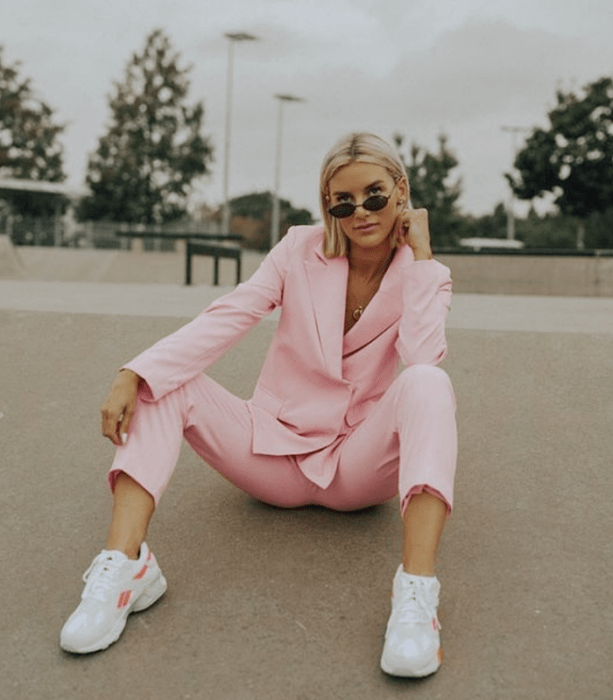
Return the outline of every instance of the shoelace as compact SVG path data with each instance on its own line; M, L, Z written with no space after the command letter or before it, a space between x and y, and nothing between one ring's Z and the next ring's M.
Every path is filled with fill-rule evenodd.
M397 619L401 624L422 623L430 624L435 619L437 628L441 629L436 610L436 596L432 601L424 583L414 581L413 582L404 584L399 595L403 596L402 605L398 605L398 612Z
M114 582L115 576L122 566L123 560L112 555L107 552L101 552L93 561L83 576L83 581L87 584L83 592L83 597L93 598L101 602L105 602L107 598L107 594Z

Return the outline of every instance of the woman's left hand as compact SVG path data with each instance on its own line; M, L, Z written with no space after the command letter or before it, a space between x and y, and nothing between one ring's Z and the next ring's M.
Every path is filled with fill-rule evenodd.
M427 260L432 258L428 214L428 212L426 208L414 209L409 208L402 211L399 217L399 224L404 230L404 239L407 245L409 245L413 251L415 260Z

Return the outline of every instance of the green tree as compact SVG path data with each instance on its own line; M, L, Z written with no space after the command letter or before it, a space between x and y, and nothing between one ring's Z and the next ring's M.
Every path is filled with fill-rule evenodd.
M0 177L52 182L61 182L66 178L63 169L63 148L58 138L65 128L55 122L53 109L35 94L30 80L19 75L19 63L9 64L3 61L3 49L0 45ZM57 203L57 196L40 193L2 190L0 196L9 203L15 214L44 215L54 211Z
M243 236L248 246L260 249L265 249L269 247L272 215L272 193L266 190L265 192L251 193L233 198L230 203L232 230ZM280 237L284 236L290 226L299 225L308 225L314 222L313 216L309 210L295 208L290 201L281 198L279 202L280 206Z
M613 205L603 211L598 212L594 212L587 217L585 224L585 244L587 248L613 249Z
M605 211L613 201L613 78L605 77L585 86L581 94L557 91L555 108L548 112L549 125L546 129L537 127L531 132L522 150L518 152L514 163L515 173L505 174L516 196L522 199L532 199L551 194L561 213L576 218L578 222L577 246L583 247L586 221L592 213Z
M471 215L461 216L458 228L458 232L461 238L495 238L499 239L506 238L507 216L504 204L499 202L495 207L492 213L476 217Z
M199 102L192 107L185 104L189 86L188 74L191 69L179 67L179 55L173 51L170 41L160 29L149 34L142 54L134 54L127 67L124 82L115 84L114 94L110 97L111 121L108 133L99 140L98 150L89 158L87 180L92 194L84 200L80 214L82 218L103 219L148 224L157 224L179 218L185 214L192 180L208 172L208 166L212 158L212 147L208 139L201 134L204 112L203 104Z
M575 247L576 226L573 218L557 212L549 212L540 216L532 206L526 217L516 219L516 236L518 240L524 241L526 248L539 248L562 249Z
M410 183L412 204L416 208L424 207L428 209L433 246L441 247L457 245L460 221L457 205L457 201L461 194L461 179L452 177L452 171L460 164L448 145L447 135L441 134L438 139L439 147L434 154L414 143L411 144L408 157L403 153L404 138L403 134L394 134L394 142L406 169Z

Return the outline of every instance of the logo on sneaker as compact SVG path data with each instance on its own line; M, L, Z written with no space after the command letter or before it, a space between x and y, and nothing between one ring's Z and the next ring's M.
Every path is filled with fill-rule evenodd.
M142 578L146 573L148 569L148 565L146 563L141 570L134 576L134 580L137 580Z
M131 597L131 590L123 590L118 599L117 608L120 609L128 605Z

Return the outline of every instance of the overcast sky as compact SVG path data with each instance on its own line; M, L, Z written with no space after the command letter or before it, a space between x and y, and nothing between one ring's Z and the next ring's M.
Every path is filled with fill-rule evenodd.
M259 41L236 44L230 175L231 196L273 188L278 109L275 93L291 93L307 101L284 106L281 195L317 213L318 172L323 154L336 139L350 130L370 130L390 140L395 131L431 149L436 147L438 133L445 132L460 163L457 172L463 179L462 210L475 214L486 213L509 194L503 175L512 162L512 137L500 127L546 125L546 111L553 106L556 89L576 89L604 75L613 75L613 0L242 0L54 0L0 0L0 41L6 62L21 61L22 76L31 77L37 93L57 111L57 119L67 124L63 138L70 186L83 185L88 154L94 150L109 118L108 99L114 80L121 80L132 53L142 51L146 37L155 27L164 29L186 64L193 64L190 100L204 100L206 130L217 152L212 174L200 187L202 198L213 204L221 202L226 89L227 47L224 31L244 31L259 36Z

